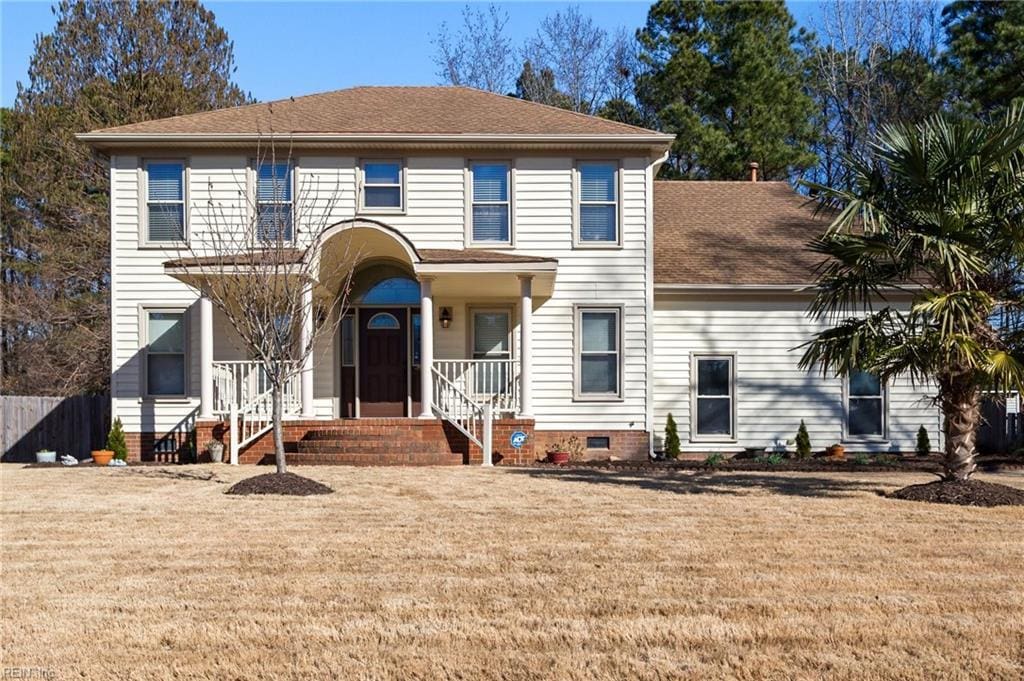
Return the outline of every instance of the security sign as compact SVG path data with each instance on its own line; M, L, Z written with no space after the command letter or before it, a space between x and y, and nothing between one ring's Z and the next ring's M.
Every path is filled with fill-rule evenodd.
M510 437L510 443L512 447L517 449L522 448L527 438L527 434L522 431L515 431Z

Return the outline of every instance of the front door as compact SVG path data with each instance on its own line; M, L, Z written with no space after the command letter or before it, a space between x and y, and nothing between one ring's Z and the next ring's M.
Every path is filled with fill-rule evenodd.
M406 310L402 308L393 309L375 308L359 308L360 335L359 342L359 387L360 415L367 417L399 417L405 415L407 398L407 347Z

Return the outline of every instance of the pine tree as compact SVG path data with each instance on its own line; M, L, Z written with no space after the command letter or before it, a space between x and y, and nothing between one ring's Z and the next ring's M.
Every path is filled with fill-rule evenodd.
M659 1L649 10L646 25L638 34L642 49L641 59L648 69L637 81L637 98L643 108L654 111L662 129L677 136L663 174L700 179L746 179L750 161L758 161L764 179L783 179L814 164L815 158L809 149L813 138L812 101L803 88L803 65L796 48L802 38L795 33L795 21L781 0L768 2L696 0L692 2Z
M807 429L804 420L801 420L799 428L795 440L798 458L803 459L809 458L812 453L812 447Z
M1017 1L997 2L986 0L958 0L945 6L942 12L949 48L944 59L951 83L957 91L959 107L973 113L994 112L1006 108L1016 98L1024 98L1024 2Z
M927 456L931 453L931 445L928 433L925 427L921 425L917 433L916 452L917 455L922 457Z
M667 414L664 443L664 451L666 458L673 460L677 459L680 453L680 442L677 430L677 425L671 413Z
M116 418L113 423L109 432L106 445L107 449L114 452L114 458L123 460L127 460L127 446L122 423L120 418Z
M75 139L77 132L240 104L248 98L231 80L234 70L232 44L212 13L194 1L63 0L54 7L56 26L53 33L37 37L26 84L19 83L15 109L4 114L3 273L5 308L2 322L3 388L7 392L30 391L25 394L69 394L104 391L109 379L109 175L106 159Z

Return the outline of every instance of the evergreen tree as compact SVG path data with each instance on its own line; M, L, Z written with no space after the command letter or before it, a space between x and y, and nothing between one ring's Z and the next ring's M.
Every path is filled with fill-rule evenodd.
M521 72L516 82L516 96L527 101L536 102L569 110L573 109L573 102L569 96L559 91L556 86L554 73L548 68L535 69L531 61L527 60L524 64Z
M109 376L109 174L105 160L74 138L77 132L239 104L248 98L231 80L234 71L233 46L212 13L193 0L171 1L63 0L53 8L58 20L53 33L37 37L26 84L19 83L14 111L4 115L4 246L3 390L36 394L70 394L105 390Z
M649 10L646 26L638 34L647 71L637 80L637 98L643 107L655 112L662 130L677 135L665 174L692 178L745 179L750 161L758 161L764 179L784 179L810 166L816 159L810 151L812 102L803 87L803 64L796 50L800 38L794 31L796 23L781 0L762 2L741 1L724 3L705 0L686 2L659 0Z
M928 456L931 452L931 445L928 433L925 427L921 425L917 433L916 452L917 456Z
M1024 98L1024 1L956 0L943 9L943 24L946 29L949 48L945 60L951 82L957 90L961 108L973 113L987 113L1007 108L1015 98Z
M664 443L664 451L666 458L673 460L677 459L680 453L680 442L677 430L677 425L671 413L670 412L667 416Z
M797 450L797 455L799 459L805 459L810 457L812 453L812 447L807 429L804 420L801 420L797 435L796 434L795 442Z
M107 449L114 452L114 458L123 460L127 460L127 446L122 423L120 418L116 418L113 423L109 432L106 445Z

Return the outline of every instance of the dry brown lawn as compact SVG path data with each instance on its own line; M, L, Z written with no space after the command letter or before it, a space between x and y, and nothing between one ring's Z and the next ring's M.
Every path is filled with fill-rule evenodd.
M121 469L31 469L2 465L2 668L52 673L50 678L459 678L1024 679L1024 509L939 506L885 499L877 491L928 479L904 474L681 474L662 478L619 473L457 468L294 468L339 490L324 498L234 497L222 494L229 483L263 470L207 466ZM978 477L1024 487L1024 476L1008 474Z

